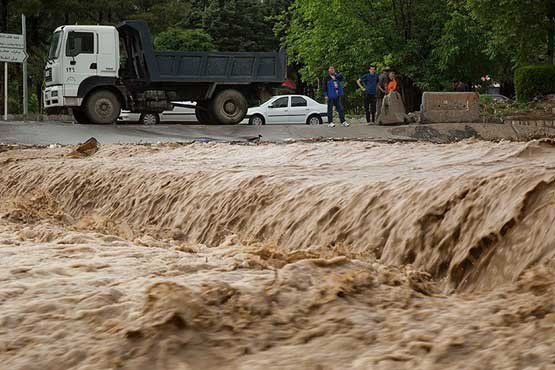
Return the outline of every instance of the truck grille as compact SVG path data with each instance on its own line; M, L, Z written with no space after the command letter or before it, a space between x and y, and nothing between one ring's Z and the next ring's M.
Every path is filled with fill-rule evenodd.
M45 69L45 82L51 82L52 80L52 68L49 68Z

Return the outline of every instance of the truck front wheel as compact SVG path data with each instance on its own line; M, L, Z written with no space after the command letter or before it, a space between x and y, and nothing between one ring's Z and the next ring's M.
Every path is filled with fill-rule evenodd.
M242 121L247 113L248 108L248 104L246 99L241 92L231 89L220 92L213 100L212 103L211 111L217 121L222 124L237 124Z
M119 116L121 111L121 105L117 97L113 92L106 90L101 90L92 94L87 100L85 109L88 117L92 123L99 124L107 124L114 123Z

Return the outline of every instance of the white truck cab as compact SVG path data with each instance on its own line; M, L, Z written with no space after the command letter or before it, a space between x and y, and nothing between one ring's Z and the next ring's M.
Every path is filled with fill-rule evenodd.
M119 67L119 37L117 29L112 26L60 26L54 32L45 69L45 88L43 98L45 108L66 107L81 107L83 97L79 97L78 90L83 81L90 77L101 76L117 79Z

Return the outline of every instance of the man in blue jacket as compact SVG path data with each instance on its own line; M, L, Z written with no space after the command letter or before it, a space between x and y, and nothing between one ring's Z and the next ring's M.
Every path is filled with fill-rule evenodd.
M346 128L350 125L346 122L341 99L344 94L342 83L343 77L340 73L336 72L335 67L330 66L328 70L328 76L324 79L323 92L328 108L328 125L331 127L335 127L333 120L333 107L335 106L336 110L339 115L341 124Z
M369 66L369 73L364 74L361 78L356 81L362 91L364 92L365 97L364 101L364 105L366 116L366 120L368 124L376 122L376 113L377 93L379 78L376 72L376 66Z

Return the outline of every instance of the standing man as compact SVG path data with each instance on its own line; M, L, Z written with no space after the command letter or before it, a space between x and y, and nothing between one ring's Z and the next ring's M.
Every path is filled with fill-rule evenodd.
M390 81L389 78L389 74L391 70L391 68L389 67L385 67L379 77L377 95L377 112L378 116L380 115L384 97L387 95L387 87Z
M333 107L335 106L336 110L339 115L341 124L346 128L350 125L346 122L341 99L344 94L344 92L342 84L343 76L335 70L334 66L330 66L328 70L328 76L324 79L323 92L328 108L328 127L335 127L333 120Z
M376 115L376 111L377 95L379 78L376 72L376 66L369 66L369 73L364 74L361 78L357 80L357 84L364 93L365 97L364 101L364 105L366 116L366 120L367 124L375 123Z

